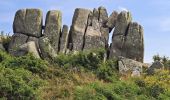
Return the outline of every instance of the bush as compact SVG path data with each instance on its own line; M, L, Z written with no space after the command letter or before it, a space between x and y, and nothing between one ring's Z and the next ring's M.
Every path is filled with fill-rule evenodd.
M15 69L19 68L23 68L28 70L32 72L33 73L38 74L43 77L48 68L48 63L46 61L39 59L35 58L34 56L30 54L23 56L18 57L14 57L4 52L0 51L0 64L5 67L8 68Z
M33 74L29 71L22 68L14 69L7 68L0 66L0 97L4 97L2 98L11 100L16 99L14 100L19 99L17 100L25 99L23 100L38 99L39 97L39 91L38 91L40 87L44 85L45 81L41 80L37 75L31 75Z

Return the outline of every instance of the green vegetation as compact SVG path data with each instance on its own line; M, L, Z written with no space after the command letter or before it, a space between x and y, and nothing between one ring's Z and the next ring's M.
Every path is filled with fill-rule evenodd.
M155 55L153 56L153 60L156 61L156 60L161 62L163 65L164 63L165 69L170 70L170 59L168 57L164 56L161 57L158 53L157 55Z
M19 57L14 57L4 52L0 51L0 99L17 100L48 100L46 99L53 100L59 99L70 100L169 100L170 96L170 73L168 70L160 71L160 70L155 74L151 76L144 75L141 77L135 78L131 78L124 80L120 80L120 77L118 73L117 60L103 60L104 50L96 50L98 51L91 50L93 51L82 52L78 52L75 54L70 54L66 55L60 54L50 63L44 60L34 58L31 54L25 56Z

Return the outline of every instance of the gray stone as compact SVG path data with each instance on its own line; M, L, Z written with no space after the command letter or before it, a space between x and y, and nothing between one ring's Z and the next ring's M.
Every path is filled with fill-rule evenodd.
M23 10L18 10L15 15L13 26L13 29L14 33L21 33L32 36L39 37L42 35L42 15L43 15L41 11L42 10L36 9L21 9Z
M31 42L28 42L18 47L20 48L18 49L16 54L14 55L17 56L22 56L27 54L30 53L36 58L40 58L36 45L34 41L29 41Z
M107 28L108 26L110 30L109 32L111 32L111 31L115 26L118 14L118 12L117 11L113 11L111 15L109 16L108 21L106 24Z
M164 65L159 61L156 61L148 68L147 73L149 75L153 75L155 72L155 70L160 70L164 69Z
M60 51L61 53L65 53L67 48L68 40L68 26L67 25L63 25L63 27L60 38Z
M74 15L71 28L70 30L70 34L73 46L73 51L79 51L83 49L84 37L84 36L88 23L87 24L89 14L91 11L86 9L78 8L77 8L74 13Z
M85 36L85 42L83 50L87 50L100 48L104 48L105 46L105 41L104 43L101 39L103 38L101 38L101 34L100 30L95 30L92 26L88 26Z
M0 49L1 51L5 51L5 49L2 43L0 43Z
M53 11L50 11L47 13L45 26L44 35L44 36L48 37L48 38L50 41L51 46L58 52L59 50L59 42L61 30L62 20L62 15L60 11L56 10L51 10Z
M16 33L24 33L26 29L25 20L26 13L26 9L22 9L20 10L19 10L16 12L13 24L13 32Z
M38 41L39 43L39 38L29 36L27 40L27 42L34 41L36 45L38 51L40 51L39 49L39 45Z
M40 38L39 39L39 47L41 51L40 53L42 58L47 60L52 59L57 56L57 53L53 47L51 46L50 41L48 38L49 37L42 37Z
M122 57L119 57L118 64L119 72L121 75L125 75L126 76L130 74L132 76L140 76L141 72L142 74L142 69L143 63L135 61L135 60L130 59Z
M108 20L108 14L106 8L105 8L101 6L101 7L98 8L99 14L99 21L101 25L101 26L105 27L106 24Z
M14 54L18 52L16 51L20 48L18 47L26 43L28 38L28 36L23 34L17 33L13 34L13 35L8 47L8 52L13 55L16 55Z
M122 55L122 50L125 40L125 36L123 35L117 35L112 38L112 42L110 50L109 58L114 58Z
M132 21L131 13L130 12L122 11L118 16L116 22L115 29L113 34L116 35L126 35L126 32L128 28L129 23Z
M144 54L144 45L143 34L143 30L142 26L135 22L133 22L129 24L129 26L126 37L125 42L122 49L122 55L120 56L123 56L127 58L133 59L140 62L143 62Z

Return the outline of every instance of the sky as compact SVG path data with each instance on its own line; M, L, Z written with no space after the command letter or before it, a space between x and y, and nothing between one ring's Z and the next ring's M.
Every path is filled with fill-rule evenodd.
M42 10L43 11L44 19L47 12L47 11L52 10L58 10L62 11L62 23L70 26L75 8L85 8L90 9L97 8L100 6L104 6L107 10L109 15L111 14L113 10L119 11L126 10L130 11L131 12L133 17L133 21L139 23L143 26L144 30L145 55L144 61L148 63L152 62L152 56L156 54L158 54L162 56L169 56L170 58L170 0L1 0L0 5L0 31L3 31L7 33L13 34L12 26L15 14L16 11L20 9L29 8L38 8Z

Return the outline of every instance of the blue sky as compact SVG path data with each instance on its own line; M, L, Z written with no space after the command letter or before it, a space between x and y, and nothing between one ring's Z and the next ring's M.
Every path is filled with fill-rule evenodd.
M165 55L170 57L170 0L118 0L1 0L0 5L0 31L2 30L8 33L14 34L13 33L12 28L12 25L15 13L18 9L27 8L38 8L42 9L44 16L44 20L45 18L45 14L46 14L48 10L52 10L54 9L61 10L63 14L63 24L65 24L70 25L75 8L86 8L90 9L97 8L100 6L103 6L107 8L109 15L114 10L120 11L123 10L128 10L132 13L133 17L133 21L139 22L144 28L145 49L145 62L150 62L152 61L152 57L153 55L158 53L161 55Z

